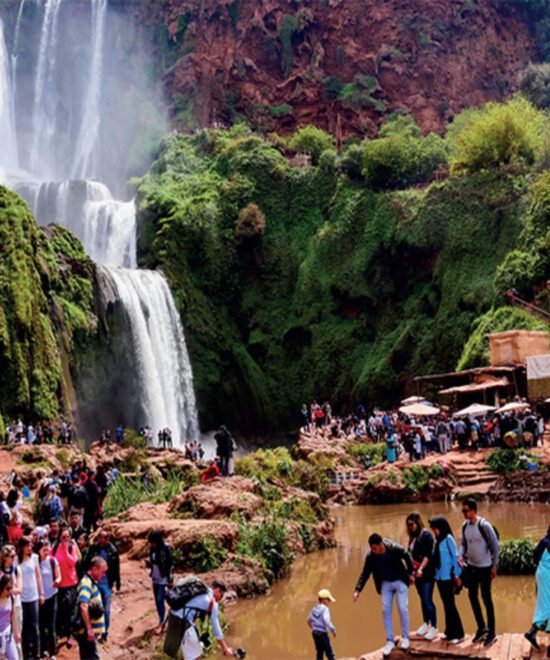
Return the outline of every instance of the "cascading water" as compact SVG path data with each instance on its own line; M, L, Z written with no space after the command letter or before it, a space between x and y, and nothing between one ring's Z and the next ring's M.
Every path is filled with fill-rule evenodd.
M18 59L23 43L28 43L25 0L21 0L17 14L11 65L0 20L0 166L7 168L2 179L27 200L40 224L54 222L66 226L81 239L88 254L100 264L116 290L116 302L121 305L130 329L132 368L127 375L139 392L140 425L149 424L154 430L171 427L175 446L199 433L191 367L181 322L168 286L161 272L136 270L136 215L134 202L115 200L104 180L122 186L105 169L105 163L121 155L116 143L120 128L110 116L112 151L105 159L105 142L110 143L103 120L106 35L108 0L89 0L89 23L83 25L82 14L71 15L71 0L37 0L41 13L40 37L33 67L25 73L32 79L21 86L21 93L15 91L20 76L24 75ZM68 42L86 54L86 73L83 77L77 62L63 50ZM24 94L32 88L32 105ZM109 64L113 67L113 55L109 50ZM30 105L32 112L25 117L25 108Z

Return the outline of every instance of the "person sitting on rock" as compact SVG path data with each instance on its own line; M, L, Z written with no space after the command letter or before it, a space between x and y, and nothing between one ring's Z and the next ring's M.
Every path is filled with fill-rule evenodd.
M220 470L215 460L210 460L207 468L201 472L200 479L201 483L205 483L214 479L221 476Z

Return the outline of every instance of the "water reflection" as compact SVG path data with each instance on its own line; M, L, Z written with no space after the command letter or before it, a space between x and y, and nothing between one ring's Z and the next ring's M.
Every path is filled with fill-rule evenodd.
M356 656L360 653L382 647L385 639L379 598L371 581L364 590L358 603L353 604L351 597L364 560L368 535L374 531L403 542L405 538L404 518L415 507L426 521L440 512L448 517L457 536L463 519L459 504L447 503L396 505L341 508L333 511L337 520L338 548L324 551L299 559L294 566L291 577L275 585L270 595L259 600L240 602L227 613L232 626L231 639L246 647L250 657L265 660L309 660L314 657L312 641L305 620L308 612L315 602L315 595L323 587L330 588L337 601L331 608L332 618L338 632L334 645L337 656ZM501 576L494 584L494 597L498 631L522 632L529 627L535 600L534 578ZM502 539L528 536L536 540L543 536L548 526L550 509L545 505L501 504L481 504L480 514L489 518L498 529ZM466 630L472 632L476 626L464 591L457 601ZM422 621L416 591L410 591L411 624L415 630ZM437 596L438 615L444 611ZM396 632L400 627L395 617Z

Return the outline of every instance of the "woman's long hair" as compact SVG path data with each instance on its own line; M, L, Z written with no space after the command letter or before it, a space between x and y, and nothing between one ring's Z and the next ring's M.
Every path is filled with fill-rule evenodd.
M431 529L439 531L439 535L435 535L436 541L436 547L434 553L434 564L437 569L441 566L440 545L449 535L454 538L453 532L447 519L442 516L437 516L429 521Z
M414 538L419 538L423 531L425 527L421 515L417 512L411 512L406 519L406 523L411 522L416 524L416 531L412 532L409 526L407 524L407 531L411 540Z

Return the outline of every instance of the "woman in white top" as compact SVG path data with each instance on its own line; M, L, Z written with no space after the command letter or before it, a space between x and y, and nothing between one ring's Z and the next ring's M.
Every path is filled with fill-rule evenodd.
M38 555L44 591L44 603L39 607L40 646L42 654L48 653L50 660L55 660L57 649L56 624L57 610L57 598L58 590L57 586L61 581L61 574L59 564L56 558L50 555L51 547L48 539L42 539L37 542L34 548Z
M21 632L22 626L22 615L21 596L22 584L21 573L16 564L16 550L14 545L4 545L0 551L0 575L6 575L12 578L13 586L11 593L14 598L15 613L17 624L17 629ZM16 644L20 660L23 659L20 641Z
M44 592L38 556L32 552L31 540L27 537L23 537L20 541L18 547L18 564L22 577L22 587L21 598L23 614L22 643L23 657L27 660L40 660L39 606L44 603Z

